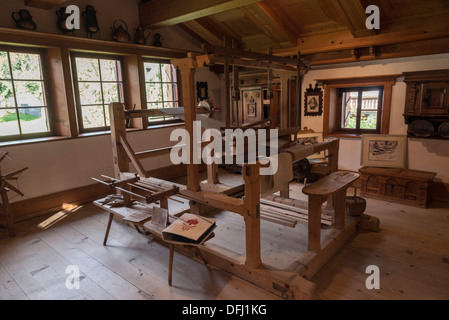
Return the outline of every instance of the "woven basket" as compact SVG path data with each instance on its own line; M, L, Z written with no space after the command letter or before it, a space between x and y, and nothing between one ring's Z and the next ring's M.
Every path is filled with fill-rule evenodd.
M352 216L359 216L363 214L365 212L367 204L365 199L360 197L347 197L346 202L346 213Z

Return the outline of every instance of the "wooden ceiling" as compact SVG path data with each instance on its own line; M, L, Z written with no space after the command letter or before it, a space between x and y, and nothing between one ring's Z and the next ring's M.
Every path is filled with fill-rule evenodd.
M223 46L226 38L226 46L231 46L232 41L238 48L252 51L266 53L271 46L275 55L286 56L296 56L299 50L304 58L314 65L413 56L449 52L449 0L287 0L151 0L140 4L140 14L141 24L150 28L177 26L201 42ZM380 30L368 30L364 24L369 15L364 12L369 5L377 5L380 10Z

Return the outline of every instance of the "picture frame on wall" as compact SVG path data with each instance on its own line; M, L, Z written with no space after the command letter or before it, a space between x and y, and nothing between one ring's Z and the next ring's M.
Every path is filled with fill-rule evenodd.
M395 168L406 168L407 146L407 135L387 135L373 134L371 135L362 135L362 145L361 166Z
M305 116L321 116L323 112L323 93L322 89L318 87L318 82L313 89L312 85L311 83L308 89L307 89L305 93L304 104L304 112Z

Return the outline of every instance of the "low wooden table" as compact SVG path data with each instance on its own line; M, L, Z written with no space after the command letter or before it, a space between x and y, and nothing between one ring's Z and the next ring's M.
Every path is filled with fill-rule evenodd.
M395 168L386 168L364 167L359 170L361 174L361 194L364 196L378 198L388 201L419 207L427 208L431 200L431 187L436 174L432 172Z

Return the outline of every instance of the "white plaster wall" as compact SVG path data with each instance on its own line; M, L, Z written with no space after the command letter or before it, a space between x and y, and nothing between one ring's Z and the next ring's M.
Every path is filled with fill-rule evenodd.
M112 152L110 135L94 135L75 139L67 139L38 143L14 145L0 145L0 150L9 152L11 157L24 166L28 166L29 170L23 173L20 180L21 189L26 195L22 198L15 198L13 202L37 197L92 184L91 178L104 174L110 176L114 174L112 159ZM97 11L102 40L111 40L111 26L116 19L122 19L128 24L131 36L139 24L138 11L139 0L69 0L66 4L78 5L83 12L87 4L93 5ZM0 0L0 27L11 28L16 28L15 23L11 17L12 12L27 8L33 16L33 20L38 26L37 32L58 34L56 9L46 10L24 6L24 0ZM171 146L176 142L170 142L170 134L177 126L129 133L129 140L135 151L140 151ZM163 35L163 47L191 50L198 50L198 44L191 41L190 36L184 36L183 32L178 30L174 31L167 28L162 28L151 32L153 36L157 31ZM171 165L169 154L142 161L146 170L155 169ZM216 81L211 82L207 72L203 71L199 81L209 81L212 91L217 85ZM81 20L81 29L74 34L78 37L86 37L83 20ZM98 39L98 34L93 36ZM216 99L221 99L219 95Z
M394 59L360 63L351 63L332 66L325 66L313 68L304 78L304 90L311 84L315 85L315 80L322 79L357 77L394 74L402 74L403 72L445 69L449 69L449 54L436 55L408 58ZM410 138L408 142L408 167L411 169L437 172L436 181L449 183L449 140L436 140L416 139ZM405 102L406 86L402 79L393 86L390 125L390 134L406 134L407 130L403 115ZM360 169L361 139L343 139L341 140L340 159L340 169L355 170ZM306 117L302 114L302 126L311 128L317 132L323 132L323 117Z
M101 174L114 176L111 139L109 134L105 135L98 135L73 139L68 139L46 142L0 147L1 151L8 151L11 157L21 165L29 167L20 177L20 187L25 197L14 198L13 202L55 193L93 184L92 177L100 178ZM183 126L177 126L129 133L128 138L135 152L166 147L176 144L176 142L170 142L170 131ZM171 165L169 154L141 161L146 170L155 169ZM134 169L131 164L131 172Z

